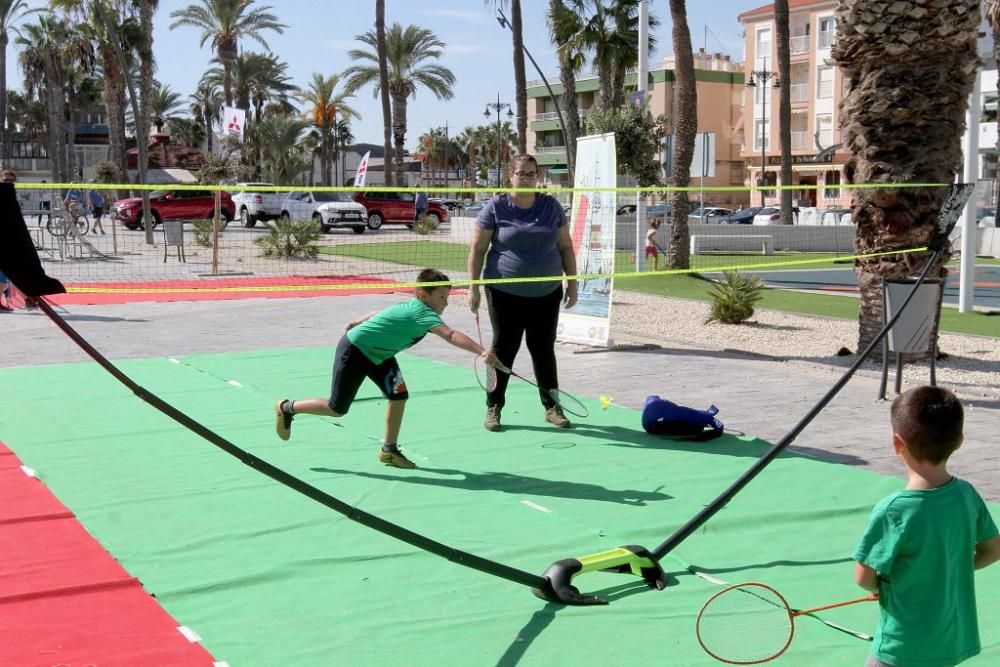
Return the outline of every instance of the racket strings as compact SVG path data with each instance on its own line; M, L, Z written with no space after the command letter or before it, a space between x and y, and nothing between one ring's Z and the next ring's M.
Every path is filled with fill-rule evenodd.
M574 416L583 418L589 416L589 411L583 403L573 395L558 389L552 389L549 392L554 401L566 412Z
M784 600L775 592L765 586L755 585L741 585L725 590L709 600L699 615L697 623L698 640L706 651L717 659L734 664L752 664L769 660L781 654L790 643L793 632L793 622Z

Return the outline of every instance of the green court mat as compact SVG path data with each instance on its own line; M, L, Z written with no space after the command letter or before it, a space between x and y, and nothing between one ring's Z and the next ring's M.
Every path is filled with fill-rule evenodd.
M93 363L0 369L7 399L0 436L177 620L201 633L207 650L234 667L265 665L530 665L624 663L696 666L717 664L698 647L693 628L698 608L720 587L692 575L674 557L663 560L672 585L660 593L625 575L593 573L575 579L580 589L612 598L608 607L564 607L539 601L527 588L446 561L359 525L252 470L143 403ZM483 431L483 398L471 370L410 355L400 357L411 394L400 442L421 469L405 472L376 463L386 404L369 386L342 420L299 417L286 444L273 431L273 403L277 398L326 395L332 349L314 348L123 361L120 367L143 386L231 441L348 503L456 548L539 574L553 561L635 543L652 549L749 467L768 445L752 438L729 436L707 443L682 442L643 434L637 411L614 406L603 412L592 399L591 416L566 432L545 425L534 388L512 381L501 433ZM766 582L784 593L793 606L806 607L857 597L850 556L875 501L900 486L901 480L786 453L675 553L721 580ZM862 665L869 645L808 619L798 620L793 646L775 665ZM984 652L969 665L999 664L1000 567L976 574ZM877 608L870 604L831 610L825 618L866 633L874 630Z

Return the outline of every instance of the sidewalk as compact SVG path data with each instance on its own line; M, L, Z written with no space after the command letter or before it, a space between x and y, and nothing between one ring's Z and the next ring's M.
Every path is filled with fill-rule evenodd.
M612 395L616 406L638 410L651 393L699 409L715 403L728 430L776 441L787 433L841 376L843 370L800 361L782 361L716 349L704 349L672 342L641 340L662 345L661 350L584 353L573 345L558 346L561 387L583 396ZM331 354L348 320L399 300L402 295L373 295L344 298L252 299L239 301L142 303L107 306L74 306L62 313L65 319L111 360L270 348L329 346ZM862 370L799 436L792 447L802 454L898 476L902 472L889 443L888 402L877 402L878 375ZM20 311L0 316L0 367L87 361L82 352L40 312ZM989 398L962 401L966 409L966 440L950 466L955 473L973 483L988 500L1000 501L1000 456L994 446L996 425L1000 422L1000 401ZM430 335L410 353L469 367L469 387L475 386L471 356ZM462 297L455 295L444 320L459 331L475 332L475 322ZM526 416L534 410L542 424L541 405L509 405ZM519 372L531 373L527 351L523 348L517 364ZM754 484L781 483L764 473ZM409 379L414 391L419 391L419 378ZM472 414L461 417L480 421L484 415ZM588 419L599 423L599 410Z

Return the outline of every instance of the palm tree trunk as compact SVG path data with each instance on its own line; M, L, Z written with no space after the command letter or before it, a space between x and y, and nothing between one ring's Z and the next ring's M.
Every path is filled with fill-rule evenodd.
M395 173L399 176L396 185L405 185L406 180L403 174L404 145L407 126L406 119L407 107L406 94L394 94L392 95L393 109L393 135L395 150L393 159Z
M672 180L675 187L687 188L690 182L690 169L693 157L695 140L697 132L697 94L690 32L687 24L685 0L670 0L669 4L673 25L672 39L675 57L675 68L677 79L677 116L674 126L674 157L672 171ZM671 215L671 238L668 250L668 266L673 269L685 269L690 267L687 191L674 192Z
M148 142L149 132L150 107L149 102L153 84L153 69L154 65L153 48L154 33L153 26L153 15L159 0L147 0L139 3L139 9L140 23L144 39L140 47L140 87L139 110L140 118L136 119L137 139L144 142Z
M392 120L387 60L386 55L385 26L385 0L376 0L376 19L377 53L379 68L379 87L383 121L383 131L384 153L383 164L385 185L390 186L394 185L394 171L391 164Z
M527 153L527 105L526 84L521 7L520 0L511 0L511 28L513 44L513 60L516 90L515 97L517 109L517 147L518 153L523 154Z
M106 44L101 47L102 66L104 77L104 101L108 116L109 136L109 144L111 155L111 161L116 170L113 181L120 183L127 175L127 155L125 129L124 98L124 88L121 75L113 48Z
M781 186L792 185L791 153L791 111L790 88L791 79L790 70L790 49L789 0L775 0L775 15L779 80L784 84L779 87L779 120L778 125L780 141L781 173ZM788 225L792 224L792 199L794 193L796 198L801 198L791 190L782 189L780 196L780 211L782 223Z
M7 111L8 101L6 74L7 56L6 52L9 41L9 37L6 32L0 32L0 132L2 132L2 140L0 140L0 160L5 166L9 166L8 162L8 158L11 154L12 141L7 127L8 117Z
M965 127L965 114L977 67L978 12L970 12L967 0L940 0L935 14L913 19L924 6L915 0L901 0L901 20L879 24L879 0L858 0L851 5L852 11L837 9L837 35L831 55L850 85L841 104L844 142L852 154L844 170L849 183L951 183L962 160L961 140ZM856 228L855 249L860 254L921 247L930 238L947 192L946 188L885 188L852 189L852 219ZM883 318L882 279L916 275L929 258L927 254L908 253L855 260L855 268L860 292L858 349L867 346L881 328ZM944 277L951 249L947 246L937 265L931 268L929 277ZM937 326L935 322L929 354L936 350Z

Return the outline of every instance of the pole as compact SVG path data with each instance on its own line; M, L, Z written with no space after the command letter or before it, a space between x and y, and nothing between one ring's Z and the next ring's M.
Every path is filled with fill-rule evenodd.
M502 164L501 121L500 111L501 105L499 91L496 105L497 121L497 186L498 191L501 187L502 179Z
M449 133L447 119L444 126L445 134L445 143L444 150L445 154L444 165L444 186L447 191L448 185L449 155Z
M648 63L648 1L644 0L639 3L639 19L638 28L639 32L638 49L637 89L641 94L644 104L648 85L647 77ZM636 192L636 201L635 257L637 273L645 270L645 236L646 230L642 224L646 219L646 201L644 195L640 192ZM567 151L574 148L567 145ZM575 184L571 180L571 186Z
M974 267L978 233L976 217L977 203L975 195L968 200L964 213L961 242L959 298L959 313L966 313L973 311L975 286L974 279ZM965 182L970 183L978 182L979 122L981 99L981 84L982 68L977 70L967 112L967 123L965 153Z
M763 66L760 79L761 80L762 110L761 141L761 167L759 183L761 187L760 193L761 197L761 207L765 207L765 191L763 187L766 181L765 161L766 159L766 133L768 121L767 116L767 84L768 80L767 75L767 57L763 57Z

